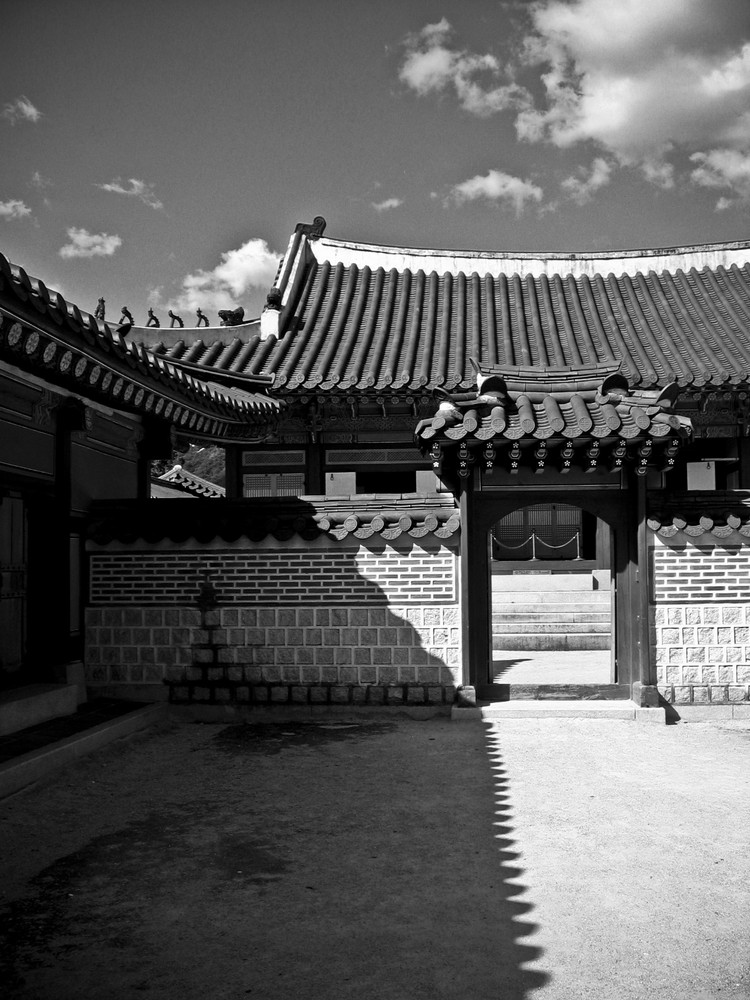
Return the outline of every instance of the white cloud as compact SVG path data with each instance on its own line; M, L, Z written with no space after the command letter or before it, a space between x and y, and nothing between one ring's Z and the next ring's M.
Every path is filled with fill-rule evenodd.
M381 213L398 207L403 204L403 199L391 197L379 202L371 202L371 206L378 212Z
M0 219L10 220L23 218L31 214L31 210L24 202L17 199L12 199L5 202L0 202Z
M562 181L561 186L569 197L580 205L585 204L590 201L595 192L610 183L612 166L608 161L600 157L594 160L587 175L585 168L579 168L577 175L572 175Z
M693 154L690 158L692 162L699 164L691 173L691 179L697 185L710 188L725 188L735 197L721 196L715 206L719 212L737 204L750 205L750 153L728 148L717 148L706 153L700 152Z
M138 179L132 178L128 180L129 187L124 187L120 178L118 177L109 183L96 185L99 189L109 192L137 198L149 207L157 210L163 208L163 204L156 196L154 192L154 186Z
M747 200L743 169L715 166L719 151L733 151L742 160L750 151L750 24L746 0L536 0L527 4L509 5L527 16L527 33L520 43L506 28L484 55L470 52L456 42L451 24L444 18L405 38L399 79L422 96L454 92L461 106L475 115L513 114L519 140L567 149L584 144L611 169L625 167L637 170L650 184L667 189L683 184L724 186L725 197L741 204ZM574 174L567 193L586 199L585 176ZM685 169L690 155L705 156L706 171ZM522 85L535 74L534 95Z
M477 175L456 185L452 188L446 201L460 204L482 198L497 202L507 202L513 205L516 215L520 215L528 201L541 202L543 195L543 190L529 180L525 180L491 168L486 176Z
M679 154L724 148L740 151L750 147L750 42L738 41L737 13L741 5L719 0L706 3L695 0L571 0L547 0L532 8L533 33L526 40L524 55L525 63L543 68L544 106L523 109L515 119L518 138L532 142L546 141L562 149L591 140L623 166L637 166L649 182L665 188L675 185L675 162Z
M506 109L525 107L529 102L528 92L511 79L507 70L503 72L497 58L489 54L479 55L449 47L452 31L450 23L444 18L438 22L427 25L419 32L408 35L404 41L405 55L398 77L421 96L434 92L439 93L453 88L463 109L482 118ZM496 85L496 81L504 77L506 82Z
M210 271L200 270L183 278L181 293L168 303L167 307L194 311L199 306L205 310L233 309L244 304L242 298L259 289L266 291L272 287L279 265L280 255L271 251L266 242L259 238L252 238L237 249L222 253L222 262Z
M63 259L88 258L103 256L112 256L122 244L122 239L117 235L109 235L105 233L97 234L91 234L85 229L72 227L67 230L69 242L59 249L59 254Z
M5 105L0 117L4 118L14 125L18 122L26 122L37 123L43 115L31 102L26 96L20 96L14 101Z

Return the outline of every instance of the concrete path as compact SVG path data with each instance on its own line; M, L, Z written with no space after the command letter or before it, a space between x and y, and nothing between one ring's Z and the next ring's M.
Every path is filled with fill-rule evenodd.
M356 1000L496 1000L597 998L607 1000L746 1000L750 995L750 723L647 725L616 721L513 720L493 725L380 717L373 722L234 726L187 723L117 743L0 803L0 929L3 935L2 996L38 1000L122 998Z
M611 684L611 650L579 650L575 651L557 650L496 650L493 654L492 666L494 683L506 684Z

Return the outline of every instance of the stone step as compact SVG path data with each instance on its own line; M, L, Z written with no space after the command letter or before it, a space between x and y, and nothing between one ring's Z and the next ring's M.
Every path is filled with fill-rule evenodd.
M517 651L540 650L599 650L611 648L611 636L609 630L605 633L587 632L570 634L570 633L523 633L515 632L492 636L492 650L512 650Z
M493 606L500 604L567 604L584 602L588 604L608 604L612 598L610 590L592 591L580 591L565 589L566 590L545 592L539 591L493 592L492 597Z
M542 592L557 591L571 588L580 591L595 591L596 580L590 573L572 574L559 574L531 573L529 574L499 574L491 576L493 592L509 591L513 592L534 591Z
M29 727L54 719L74 714L78 706L78 690L76 684L34 684L3 692L0 698L0 736L9 735Z
M462 708L454 706L452 710L452 718L457 721L481 721L497 723L507 719L573 718L590 719L628 720L666 725L666 713L664 708L640 708L631 700L570 700L507 701L490 703L473 708Z
M611 613L607 610L601 610L598 606L594 606L595 610L588 608L578 608L574 611L568 610L569 606L551 607L542 611L537 608L535 610L521 609L512 606L514 610L493 608L492 619L493 623L512 622L522 621L527 622L580 622L584 621L599 622L611 622Z
M510 634L579 634L584 633L609 634L611 630L611 622L607 621L593 622L585 619L581 621L571 622L548 621L536 622L523 621L505 622L493 622L492 631L494 636Z

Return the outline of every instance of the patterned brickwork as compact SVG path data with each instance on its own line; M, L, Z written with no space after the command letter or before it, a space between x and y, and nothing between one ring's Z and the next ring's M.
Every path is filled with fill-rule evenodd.
M313 701L344 697L337 688L346 688L353 702L364 697L352 689L388 688L390 693L367 695L368 704L381 697L395 704L403 691L403 700L420 699L417 703L451 700L460 664L460 623L457 605L422 607L259 607L225 606L201 612L195 607L167 608L89 608L87 612L86 674L89 684L171 684L177 700L206 700L206 689L213 692L212 700L243 700L260 701L267 686L275 688L274 699L280 698L283 687L290 699L300 700L302 686ZM440 698L427 688L441 688ZM405 687L415 687L410 696ZM254 688L252 697L244 688Z
M203 550L191 551L93 552L90 558L90 601L91 605L130 604L139 606L172 604L185 606L194 603L203 574L210 573L220 599L239 604L303 605L416 603L420 605L449 603L456 600L456 558L447 548L431 553L416 547L408 552L387 548L382 551L337 549L285 551L258 549Z
M653 550L653 594L656 602L676 602L680 604L735 601L750 603L750 546L700 546L685 544L677 546L660 545Z

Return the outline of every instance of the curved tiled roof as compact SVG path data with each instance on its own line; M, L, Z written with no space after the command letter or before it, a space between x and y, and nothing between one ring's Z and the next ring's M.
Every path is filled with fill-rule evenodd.
M157 482L171 484L192 495L210 498L216 498L225 497L226 493L224 488L193 473L178 464L167 472L158 477Z
M750 537L750 490L733 490L732 491L688 492L665 494L661 492L649 494L647 523L650 529L665 539L683 535L692 538L708 535L718 540L727 540L737 533L744 539Z
M176 507L169 504L123 504L118 501L96 503L88 529L88 537L96 544L104 545L114 542L131 544L142 538L151 544L164 538L180 543L194 537L203 543L217 537L232 542L243 536L255 542L271 537L284 542L297 535L309 541L322 535L329 535L341 541L349 537L360 542L371 538L392 541L402 536L417 541L428 536L443 540L451 538L460 531L460 517L453 498L449 494L437 495L415 494L383 495L348 497L300 497L246 498L241 501L197 499L198 503Z
M146 331L145 339L159 356L234 375L274 375L274 387L282 390L351 391L394 389L469 389L475 382L473 365L523 366L536 369L618 364L631 386L655 387L675 380L681 386L733 386L750 381L750 242L649 250L580 254L521 254L420 250L349 243L322 238L323 219L312 226L298 225L276 278L282 296L278 336L262 337L260 328L236 330L236 337L212 342L207 331L187 333L180 343L159 346L158 331Z
M219 439L227 437L243 438L268 433L278 419L280 404L263 393L270 380L245 378L240 385L229 387L218 383L205 368L197 375L158 356L130 338L130 326L111 327L76 307L0 254L0 359L38 375L49 382L114 407L167 421L197 437Z
M480 460L487 473L497 466L517 473L525 464L538 473L551 469L568 472L578 469L588 472L605 470L613 472L632 464L638 475L645 475L649 468L673 469L678 448L693 433L689 418L670 412L679 392L675 382L663 388L631 390L624 376L611 365L588 369L548 369L535 379L533 369L481 370L478 374L479 390L446 396L435 415L418 423L415 434L423 451L429 451L436 472L443 474L447 457L463 479L469 475L471 464Z

